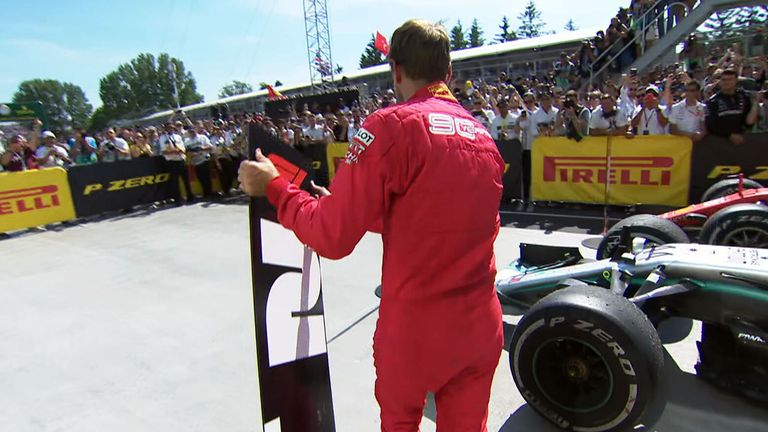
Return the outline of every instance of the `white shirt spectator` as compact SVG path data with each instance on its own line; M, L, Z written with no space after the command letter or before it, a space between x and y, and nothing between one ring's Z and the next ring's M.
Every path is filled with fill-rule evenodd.
M597 129L614 129L627 126L629 123L628 115L620 107L615 109L615 115L607 118L604 115L602 105L592 112L590 119L589 126L590 131Z
M490 130L492 136L494 140L505 139L512 139L519 138L519 135L515 133L514 129L519 117L516 113L509 111L506 117L502 117L501 115L496 116L491 123Z
M45 168L52 167L59 167L64 166L65 162L62 158L67 156L66 150L60 146L56 144L50 147L46 145L42 145L37 148L35 152L35 158L40 159L47 158L40 166ZM54 156L50 158L47 157L53 152Z
M128 143L124 139L117 137L113 138L115 139L105 141L101 144L101 148L105 149L104 155L102 161L105 162L113 162L117 160L130 160L131 158ZM123 154L118 152L114 149L119 149L129 153Z
M159 142L161 154L170 148L177 148L183 151L185 150L184 143L182 137L178 134L175 133L171 134L165 134L161 135ZM167 161L185 161L185 156L182 152L182 154L163 154Z
M662 135L667 134L667 127L660 124L659 119L661 115L656 109L646 109L639 106L633 114L633 117L639 114L641 115L639 124L637 127L637 136L648 135ZM658 110L664 113L665 108L660 106Z
M695 106L688 106L686 101L682 100L671 107L669 121L677 127L677 129L683 132L692 134L703 131L703 124L705 117L705 105L701 102L697 101Z
M530 126L531 142L537 137L539 136L539 125L545 124L553 126L553 127L559 111L556 107L552 107L547 111L544 110L543 107L540 107L532 114L531 119Z
M188 137L184 142L185 147L190 156L190 163L194 165L199 165L205 162L209 159L212 146L208 137L201 134L196 134L192 137Z
M303 129L304 136L314 141L321 141L325 140L327 136L327 132L324 127L318 124L313 127L307 127Z

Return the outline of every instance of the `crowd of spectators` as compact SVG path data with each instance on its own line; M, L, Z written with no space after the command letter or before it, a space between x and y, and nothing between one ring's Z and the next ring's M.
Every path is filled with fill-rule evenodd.
M736 144L743 142L743 134L751 130L768 130L767 82L768 60L764 55L750 56L740 44L707 46L699 36L692 34L686 39L678 63L657 67L642 75L631 69L625 74L615 73L626 69L645 46L623 47L637 42L632 32L654 26L653 32L642 40L647 43L659 38L684 16L685 9L671 7L666 16L656 9L667 4L648 0L634 0L630 7L621 9L605 31L584 42L575 54L562 53L551 69L538 75L507 76L503 71L493 80L474 80L450 83L456 98L498 140L520 139L524 153L523 171L529 170L531 145L537 136L564 136L578 141L587 136L683 135L697 141L707 134L721 135ZM349 141L361 126L366 116L378 109L398 102L392 89L386 89L349 103L341 98L333 105L293 105L278 119L255 113L241 113L193 122L181 110L165 123L157 126L113 128L90 133L78 128L65 138L41 129L38 121L29 135L14 133L7 137L5 147L0 135L0 165L6 172L45 167L104 163L160 155L165 158L171 171L182 178L188 197L192 197L187 165L193 166L206 198L214 197L210 171L216 170L225 196L232 193L238 165L247 155L245 131L249 122L260 122L285 144L299 148L339 141ZM590 82L590 72L602 61L614 62L600 80ZM696 0L684 2L692 7Z

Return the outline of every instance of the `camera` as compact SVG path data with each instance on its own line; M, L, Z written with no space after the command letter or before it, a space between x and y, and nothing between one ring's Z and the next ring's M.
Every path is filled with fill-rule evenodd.
M106 144L106 149L110 151L114 151L115 149L114 145L111 143Z
M563 103L563 108L568 109L577 107L574 101L566 98L564 102Z

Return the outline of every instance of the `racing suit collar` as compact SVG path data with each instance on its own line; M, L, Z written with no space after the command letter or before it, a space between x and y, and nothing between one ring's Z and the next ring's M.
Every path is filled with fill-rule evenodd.
M411 101L418 99L425 99L433 97L450 101L455 103L459 103L452 94L446 83L442 81L436 81L421 88L408 100Z

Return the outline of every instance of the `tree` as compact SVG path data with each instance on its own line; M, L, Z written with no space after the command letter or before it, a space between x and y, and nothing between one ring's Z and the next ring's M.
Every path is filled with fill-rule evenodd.
M499 26L501 32L495 36L494 42L499 43L516 40L518 35L512 30L510 30L510 24L508 18L503 15L502 22Z
M381 52L376 49L375 44L375 35L372 34L369 42L366 46L364 51L361 55L359 63L360 69L383 64L387 61L386 60Z
M574 31L578 30L578 27L576 27L574 22L573 19L569 19L569 20L564 27L565 30L568 31Z
M337 74L337 75L342 73L343 71L343 67L340 65L338 63L334 69L334 73Z
M241 94L249 93L253 91L253 87L249 84L238 80L233 80L231 83L223 87L220 91L218 96L221 98L228 97Z
M481 29L478 23L477 19L473 19L469 35L469 43L470 47L478 47L484 45L483 31Z
M711 31L715 39L725 38L731 35L736 24L737 14L738 10L734 9L724 10L715 12L703 25L706 29Z
M467 48L469 44L465 37L463 29L460 19L455 26L451 29L450 36L450 45L452 51L461 50Z
M114 71L109 73L100 80L100 94L103 104L106 118L112 120L120 118L141 116L154 111L176 107L177 95L179 104L183 106L203 101L203 96L197 93L195 80L191 73L186 70L182 61L172 57L165 53L159 55L157 59L151 54L143 53L130 61L121 65Z
M283 85L283 84L280 80L276 80L274 84L274 87L278 87Z
M269 84L265 82L260 82L259 85L259 90L263 90L268 88L269 86Z
M520 22L520 25L518 29L518 35L523 38L531 38L541 36L541 30L544 26L544 23L541 19L541 13L537 8L533 0L530 0L526 6L524 11L517 17Z
M93 110L92 106L88 101L82 89L75 84L48 79L32 79L21 83L12 98L14 103L23 103L39 101L43 104L43 108L48 119L48 128L58 131L62 131L74 127L86 127Z

